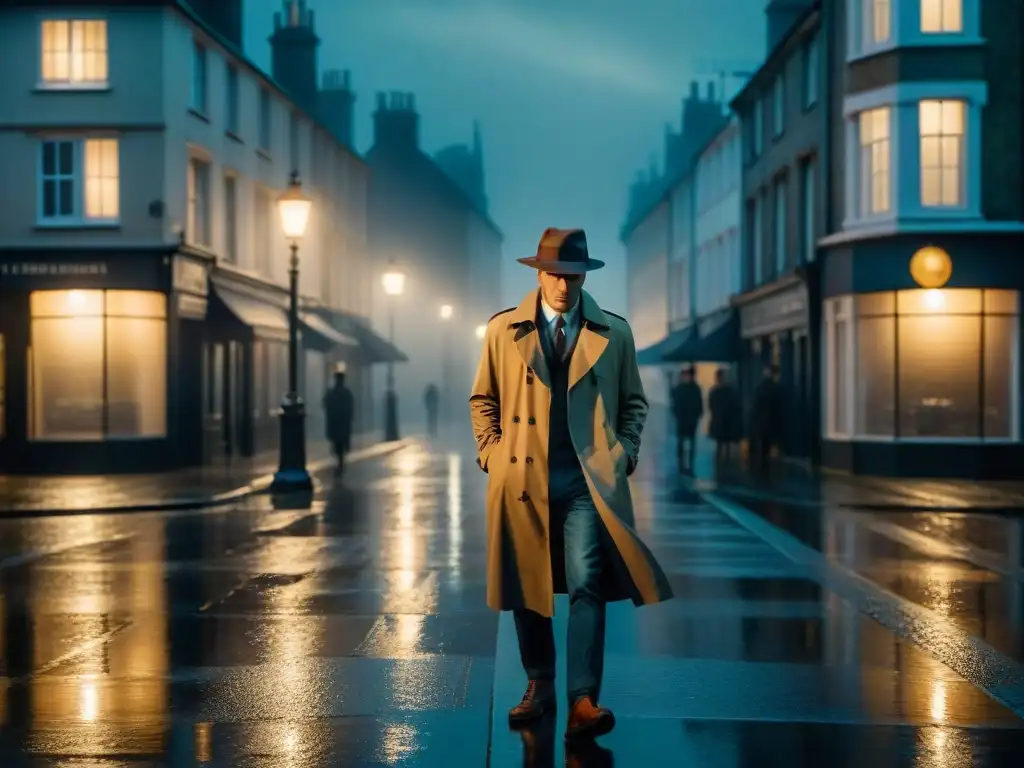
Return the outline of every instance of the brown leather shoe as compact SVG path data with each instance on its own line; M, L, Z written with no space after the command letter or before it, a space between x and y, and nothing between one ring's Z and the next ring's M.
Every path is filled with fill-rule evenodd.
M521 702L509 711L509 721L511 725L515 725L530 722L539 718L549 711L554 708L556 700L553 681L549 680L530 680Z
M607 734L614 728L615 722L614 715L609 709L597 706L589 696L583 696L576 700L572 706L569 716L565 739L572 740L590 739Z

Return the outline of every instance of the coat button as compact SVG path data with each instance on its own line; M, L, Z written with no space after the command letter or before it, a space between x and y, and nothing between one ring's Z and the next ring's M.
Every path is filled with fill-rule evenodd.
M529 494L525 491L523 491L521 496L519 500L523 502L527 502L531 500L530 499Z
M510 463L514 464L518 462L517 457L513 455L513 456L510 457Z
M529 417L528 420L528 424L532 426L536 424L536 421L534 417Z
M529 456L525 458L525 460L528 465L531 464L533 464L533 458Z
M519 423L520 421L520 417L518 416L514 416L513 419L513 423Z

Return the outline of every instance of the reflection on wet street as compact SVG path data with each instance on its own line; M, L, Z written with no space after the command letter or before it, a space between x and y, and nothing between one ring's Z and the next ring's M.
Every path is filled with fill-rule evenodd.
M900 767L1019 766L1024 743L1019 709L990 695L985 669L955 671L934 648L869 618L866 608L830 589L806 563L796 561L663 470L658 455L672 455L653 438L633 484L638 529L669 573L678 599L639 610L625 603L610 606L604 703L616 711L618 725L597 750L566 755L562 737L567 706L560 700L555 718L523 733L510 731L505 716L525 686L510 616L490 613L484 605L484 481L470 447L420 444L354 467L342 485L327 484L310 509L289 509L263 496L231 509L161 514L91 515L0 521L0 766L123 766L493 766L616 765ZM749 493L735 502L888 596L930 610L950 632L982 640L1011 667L1022 659L1021 526L1017 519L966 513L892 514L759 499ZM564 649L566 603L559 602L555 631Z

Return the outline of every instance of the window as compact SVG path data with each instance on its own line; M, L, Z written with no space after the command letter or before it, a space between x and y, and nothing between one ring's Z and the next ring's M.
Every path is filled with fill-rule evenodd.
M91 222L115 222L119 216L119 140L112 138L44 140L40 148L40 176L38 210L41 224L59 224Z
M300 156L300 120L298 112L292 111L290 116L289 135L289 146L290 166L291 170L300 170L300 166L299 162Z
M781 74L775 80L772 93L773 135L777 137L783 134L785 127L785 82L784 78Z
M255 271L265 277L271 277L271 228L272 216L272 209L271 194L269 190L261 186L255 188L255 210L252 218L254 229L254 239Z
M231 133L237 134L239 130L239 79L238 70L233 64L228 64L226 71L226 90L225 94L226 102L226 130Z
M43 85L47 87L73 87L106 86L108 78L108 54L107 25L105 20L48 20L41 23L41 71Z
M818 94L818 83L820 59L819 39L816 35L807 45L804 51L803 64L804 107L809 108L817 102Z
M815 164L813 160L805 160L801 166L801 237L803 249L803 262L813 262L816 256L815 175Z
M774 186L774 202L775 206L774 217L774 237L775 272L776 276L783 274L787 266L787 244L788 230L787 226L788 204L787 197L788 185L785 179L778 179Z
M147 291L56 290L30 293L31 318L29 360L29 437L37 440L94 441L109 438L165 437L166 433L166 295Z
M921 204L926 207L957 206L962 204L964 196L963 156L964 152L965 102L956 100L926 100L919 103L919 123L921 170Z
M188 169L187 187L188 195L187 226L187 238L189 243L194 245L207 246L211 245L210 174L210 164L196 158L189 160Z
M862 112L859 119L860 145L861 149L860 168L860 214L864 216L888 212L890 205L890 110L887 106Z
M835 367L834 359L855 357L856 378L848 377L847 386L856 386L854 430L858 437L895 439L1016 440L1018 431L1018 359L1019 297L1016 291L964 289L914 290L866 294L830 300L826 312L829 371ZM838 328L835 314L852 301L856 301L856 339ZM839 413L850 394L838 391L842 383L836 379L827 396L842 402L829 406L830 413ZM846 434L833 418L829 428L834 435Z
M759 286L763 280L763 269L764 265L763 242L764 237L763 228L763 194L755 198L753 210L753 224L751 234L753 241L752 257L753 263L753 286Z
M921 0L921 31L928 34L941 33L960 33L964 30L963 17L963 0Z
M753 157L759 157L762 152L764 130L762 101L760 99L755 102L753 110L752 131L752 145Z
M891 16L892 10L890 0L861 0L864 16L862 30L863 47L867 50L888 42L891 34Z
M259 103L259 147L265 151L270 151L272 137L271 134L271 97L269 91L264 87L260 92Z
M191 108L204 116L207 112L207 52L205 47L196 40L193 44Z
M232 174L225 174L224 179L224 210L225 232L225 259L231 263L238 263L238 239L237 224L238 220L237 203L237 178Z

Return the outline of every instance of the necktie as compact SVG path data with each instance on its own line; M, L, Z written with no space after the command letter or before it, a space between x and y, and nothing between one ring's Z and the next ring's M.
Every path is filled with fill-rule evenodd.
M554 346L556 357L561 360L564 357L566 345L565 322L564 317L560 315L557 319L555 325Z

